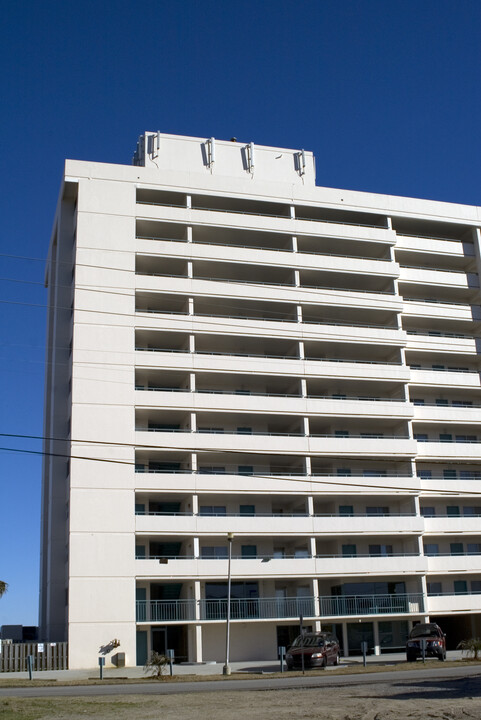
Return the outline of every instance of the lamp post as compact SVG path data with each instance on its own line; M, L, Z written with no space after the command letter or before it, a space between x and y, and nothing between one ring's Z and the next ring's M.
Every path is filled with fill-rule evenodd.
M228 573L227 596L227 606L226 629L225 663L223 667L223 675L231 675L231 669L229 663L230 637L231 594L231 568L232 546L232 542L234 537L234 533L228 533L227 537L228 543Z

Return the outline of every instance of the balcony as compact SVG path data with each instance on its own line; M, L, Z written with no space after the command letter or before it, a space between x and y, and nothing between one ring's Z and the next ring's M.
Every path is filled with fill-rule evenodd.
M417 615L424 612L424 597L419 593L394 595L337 596L235 599L231 599L231 620L241 620L298 619L301 614L305 618L332 618L398 615ZM222 599L214 600L203 600L136 601L136 622L141 623L209 621L224 621L227 615L227 601Z
M149 513L136 516L136 532L156 534L208 534L225 535L229 532L233 532L237 535L265 536L274 535L284 536L314 534L318 536L335 534L340 535L383 535L395 533L405 535L422 533L423 527L423 517L405 514L375 515L354 515L346 516L334 515L280 514L259 513L248 515L227 513L214 516L186 514Z
M435 615L442 614L481 612L481 594L469 593L460 593L456 594L443 594L428 596L427 603L427 613Z

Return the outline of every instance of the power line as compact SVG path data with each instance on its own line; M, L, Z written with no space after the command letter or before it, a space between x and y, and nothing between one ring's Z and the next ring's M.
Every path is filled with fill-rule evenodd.
M320 480L311 476L286 478L281 475L266 475L254 473L248 478L267 479L274 478L287 482L312 483L322 485L334 485L342 487L367 488L378 490L397 490L419 494L423 492L438 493L442 495L457 496L470 495L481 496L481 491L465 490L450 490L438 488L431 488L424 490L418 487L395 485L370 484L363 482L350 483L346 481L337 481L330 478L326 480ZM16 434L0 433L1 437L12 437L27 439L47 440L57 442L67 442L88 445L100 445L105 446L135 448L141 450L187 452L200 454L204 453L235 454L244 455L248 452L234 449L229 450L212 448L201 450L194 448L163 446L145 446L132 443L119 443L84 440L70 440L63 438L51 438L44 436L39 436ZM5 447L0 447L0 450L5 451L70 459L75 459L135 466L136 462L76 455L68 453L58 453L41 450L37 451Z

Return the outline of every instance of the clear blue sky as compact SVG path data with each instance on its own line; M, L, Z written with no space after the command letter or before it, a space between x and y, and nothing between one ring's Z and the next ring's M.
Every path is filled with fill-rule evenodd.
M77 2L19 0L2 4L3 31L0 49L2 110L0 144L2 166L0 274L1 371L2 393L0 433L42 435L43 373L46 292L43 288L43 261L7 258L4 254L43 259L46 254L64 158L71 158L129 164L138 135L145 130L228 139L313 150L317 159L317 184L481 205L480 170L481 130L481 3L477 0L245 0L239 3L226 0L81 0ZM41 462L38 456L0 451L0 577L11 585L0 604L0 623L37 624ZM3 437L0 446L40 450L38 442Z

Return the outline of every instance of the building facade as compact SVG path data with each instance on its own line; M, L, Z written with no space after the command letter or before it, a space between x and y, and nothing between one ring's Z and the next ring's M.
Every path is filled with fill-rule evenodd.
M42 640L69 640L70 667L93 667L102 648L125 652L127 664L143 664L151 651L172 648L180 661L223 660L227 602L228 533L232 533L231 660L273 659L298 631L300 614L306 628L335 630L346 654L358 652L363 639L375 653L403 647L411 624L428 618L441 624L451 643L480 632L481 596L480 249L481 210L475 207L317 187L313 154L309 152L146 132L139 141L132 166L66 161L46 273L49 296L43 485L40 625Z

